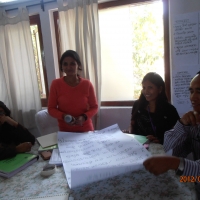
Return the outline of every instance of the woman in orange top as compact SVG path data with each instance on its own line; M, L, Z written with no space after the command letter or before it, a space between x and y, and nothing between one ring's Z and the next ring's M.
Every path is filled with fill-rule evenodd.
M48 111L51 116L58 119L58 123L60 131L71 132L85 132L94 130L91 118L97 113L98 107L97 101L95 95L94 89L90 81L86 79L82 78L78 75L78 70L82 70L81 62L79 56L75 51L71 50L67 50L61 57L60 62L60 70L66 73L66 75L58 79L53 80L50 90L48 105ZM70 123L66 123L64 119L66 115L71 115L74 119L74 121Z

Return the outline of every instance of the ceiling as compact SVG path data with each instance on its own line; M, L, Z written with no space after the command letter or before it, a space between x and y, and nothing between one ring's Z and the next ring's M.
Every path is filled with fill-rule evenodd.
M40 3L40 1L38 0L0 0L0 7L9 6L18 4L26 2L29 3L33 2L31 3L36 3L36 2ZM114 0L98 0L99 3L101 3L109 1L116 1ZM43 0L44 3L47 2L49 1ZM63 1L68 1L66 0L65 0Z
M7 6L16 4L20 3L29 2L35 2L35 0L0 0L0 6Z

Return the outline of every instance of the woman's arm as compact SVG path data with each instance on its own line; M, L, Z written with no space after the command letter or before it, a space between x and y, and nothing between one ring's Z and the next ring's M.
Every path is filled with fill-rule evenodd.
M82 114L84 114L88 117L86 118L91 118L97 113L98 109L98 105L94 90L93 86L90 82L89 89L88 104L89 104L88 109L85 113Z
M48 113L53 117L59 119L64 119L64 117L65 113L62 112L57 109L58 104L57 99L58 98L57 95L58 91L57 91L59 86L57 84L56 80L54 80L51 85L50 90L48 102Z
M4 124L6 122L11 125L11 126L16 127L18 126L18 122L17 122L8 116L4 115L1 115L0 118L0 124Z
M16 131L17 137L19 137L19 143L25 143L30 142L32 145L31 146L35 144L35 139L34 135L31 134L28 130L29 129L27 129L20 124L18 122L18 124L15 131Z
M35 142L35 138L27 129L17 122L10 117L8 116L2 115L4 116L0 116L0 122L3 128L2 131L3 131L2 134L9 136L9 134L12 134L13 138L13 142L17 143L30 142L32 143L32 146ZM12 142L11 140L10 142Z
M32 146L30 142L24 142L26 143L22 143L18 145L17 146L13 145L0 144L0 160L1 160L14 157L14 155L15 157L17 153L22 153L30 151Z

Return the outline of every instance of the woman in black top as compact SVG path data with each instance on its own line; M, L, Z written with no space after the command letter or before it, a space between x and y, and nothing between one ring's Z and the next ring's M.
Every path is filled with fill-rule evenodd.
M175 107L169 103L165 91L165 84L162 78L158 73L150 72L145 75L142 81L142 89L141 94L138 100L136 100L134 104L132 109L132 113L130 129L130 133L135 134L147 136L150 141L163 144L164 136L165 131L172 129L175 124L179 118L179 116Z
M35 137L25 128L17 122L10 117L10 111L3 102L0 101L0 160L12 157L14 157L17 153L21 153L30 151L32 146L35 142Z

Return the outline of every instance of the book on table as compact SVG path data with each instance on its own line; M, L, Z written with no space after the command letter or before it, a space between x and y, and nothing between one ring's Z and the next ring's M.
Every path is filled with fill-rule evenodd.
M44 148L41 146L38 148L38 152L49 151L53 151L53 149L57 149L58 147L57 143L56 145L49 146Z
M42 148L48 147L54 145L58 144L57 143L57 132L53 132L55 133L48 134L43 136L41 136L37 138L36 138Z
M28 153L20 153L15 156L15 157L7 159L1 160L0 161L0 176L7 178L9 178L13 176L24 169L31 165L39 159L38 155L36 155Z

